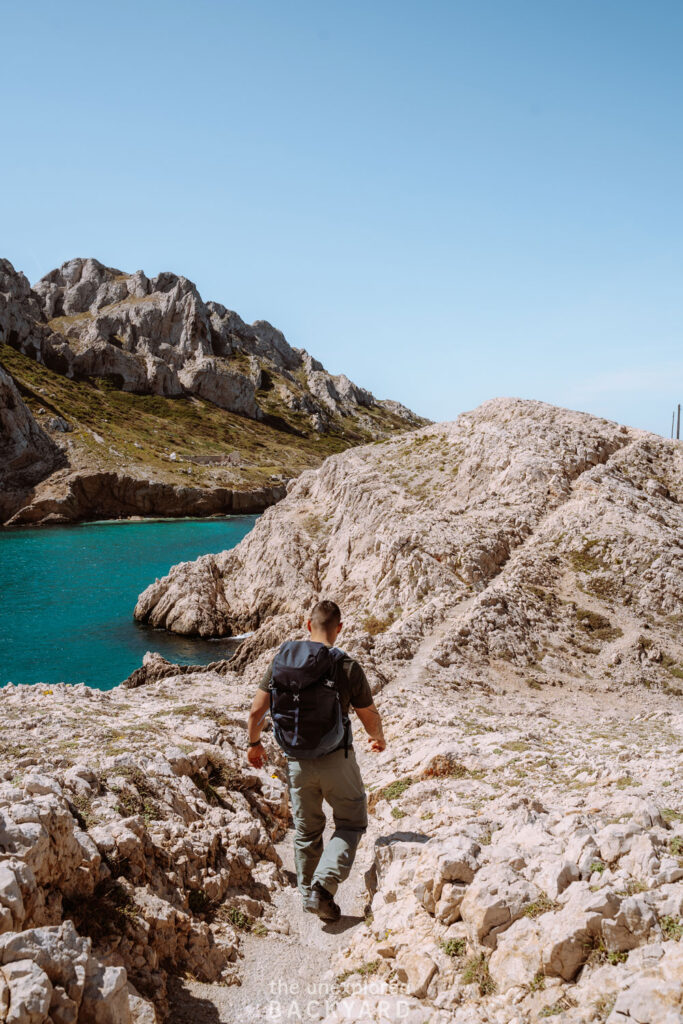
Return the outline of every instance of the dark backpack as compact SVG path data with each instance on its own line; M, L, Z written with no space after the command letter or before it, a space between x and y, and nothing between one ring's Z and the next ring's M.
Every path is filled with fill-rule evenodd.
M275 739L286 754L299 759L311 759L331 752L340 747L343 740L346 755L348 751L349 720L343 714L336 679L336 666L344 656L343 652L314 641L289 641L282 645L273 662L270 689L270 709Z

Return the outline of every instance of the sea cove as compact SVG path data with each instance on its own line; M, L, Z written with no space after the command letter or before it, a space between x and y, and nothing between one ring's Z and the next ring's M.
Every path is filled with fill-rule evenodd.
M179 637L135 623L132 614L138 594L152 579L164 576L173 564L210 552L234 547L250 530L258 517L250 515L215 519L156 520L137 522L99 522L43 529L27 528L0 531L0 686L10 683L84 683L99 689L112 689L138 667L146 650L155 650L181 664L206 663L228 655L226 642Z

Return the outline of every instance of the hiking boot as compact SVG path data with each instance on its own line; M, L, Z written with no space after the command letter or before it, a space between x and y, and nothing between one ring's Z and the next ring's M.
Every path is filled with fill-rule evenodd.
M310 894L304 901L304 909L317 915L321 920L331 922L339 920L341 913L340 908L331 895L323 886L316 882L312 887Z

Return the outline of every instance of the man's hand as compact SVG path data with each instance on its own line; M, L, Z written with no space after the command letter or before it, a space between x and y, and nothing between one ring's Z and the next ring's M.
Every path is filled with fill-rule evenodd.
M374 752L382 752L386 747L386 742L383 734L381 718L379 711L376 707L374 703L364 708L354 708L368 735L369 749Z
M260 769L264 766L267 760L267 755L263 746L260 742L258 745L248 747L247 752L247 758L249 763L252 767Z

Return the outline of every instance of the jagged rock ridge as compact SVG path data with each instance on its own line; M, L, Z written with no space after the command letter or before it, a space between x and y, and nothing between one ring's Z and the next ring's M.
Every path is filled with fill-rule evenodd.
M266 382L288 408L311 416L316 430L324 430L333 416L358 415L365 409L382 406L370 392L353 384L345 375L332 376L303 349L292 349L281 332L264 320L247 326L238 314L215 302L204 302L192 281L165 271L150 280L141 270L129 275L91 259L74 259L47 274L32 289L23 274L15 272L7 260L0 261L0 290L5 308L1 322L4 341L67 376L106 377L125 391L172 396L193 393L224 408L254 418L263 418L269 412L258 405L256 393ZM421 420L398 403L389 402L392 411L414 426Z
M6 260L0 260L0 344L3 363L56 445L68 454L73 471L15 507L22 514L11 522L58 521L90 514L129 514L134 512L163 514L164 508L151 508L144 482L174 483L176 494L166 494L170 515L181 505L182 513L237 510L249 504L242 493L278 484L332 451L424 423L397 402L380 401L342 375L332 376L306 351L292 348L282 333L263 320L247 326L237 314L214 302L204 302L192 281L167 272L150 279L141 271L129 275L91 259L74 259L48 274L34 286ZM203 499L179 473L191 474L205 490L234 492L236 499ZM88 506L74 478L91 473L89 490L99 493L96 502ZM132 438L139 415L151 413L158 418L137 441ZM164 405L134 402L133 395L167 400ZM259 509L280 496L275 491L264 500L261 496L251 504ZM239 430L245 418L263 426ZM131 430L119 430L121 413ZM163 446L163 434L172 438L172 447Z

